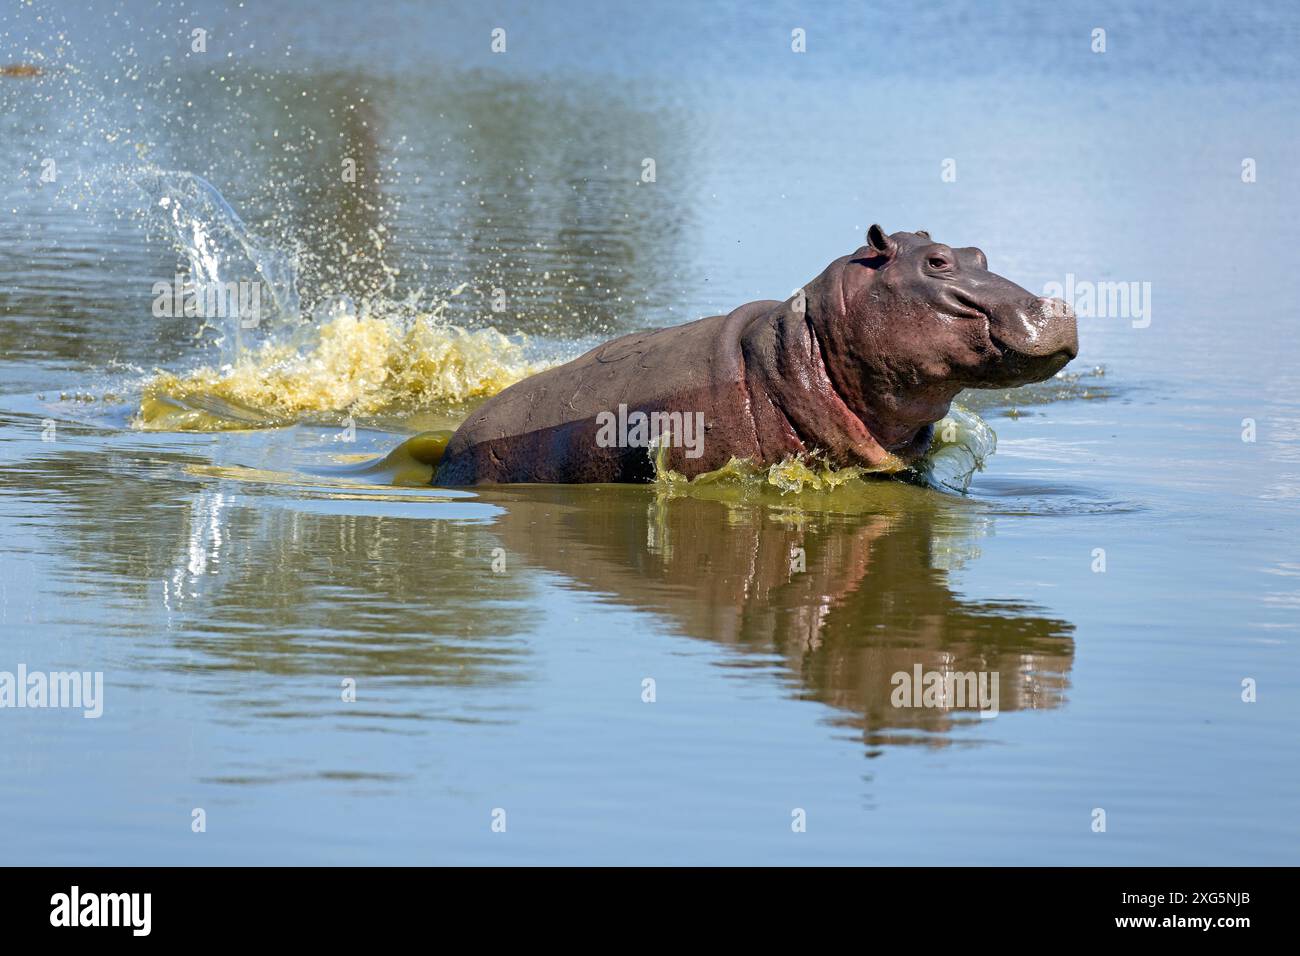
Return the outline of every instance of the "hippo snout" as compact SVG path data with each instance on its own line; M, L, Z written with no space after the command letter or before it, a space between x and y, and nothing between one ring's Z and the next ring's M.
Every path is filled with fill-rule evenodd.
M1023 351L1032 357L1055 355L1059 353L1068 354L1067 361L1076 357L1078 352L1077 323L1074 309L1060 298L1035 298L1027 304L1020 319L1025 332Z
M1003 354L995 375L997 386L1020 385L1048 379L1078 355L1077 323L1074 311L1069 304L1058 298L1034 297L1024 301L1000 316L994 314L989 335Z

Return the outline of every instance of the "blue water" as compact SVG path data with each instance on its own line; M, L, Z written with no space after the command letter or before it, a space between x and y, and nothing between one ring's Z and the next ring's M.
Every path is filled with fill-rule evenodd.
M1300 16L1287 7L929 4L924 7L646 4L559 5L111 4L95 9L37 2L0 13L0 62L39 62L45 76L0 78L0 332L0 668L103 670L105 712L0 709L0 839L13 863L871 863L1293 864L1297 862L1300 419L1295 274ZM334 423L225 434L142 433L127 426L133 391L153 367L186 370L220 356L212 337L150 315L151 284L175 273L177 253L149 224L127 175L145 164L205 176L258 234L300 251L306 297L474 288L450 306L457 322L523 333L557 356L624 329L675 323L790 292L858 243L871 222L985 249L992 268L1032 290L1067 280L1150 283L1150 318L1081 316L1078 379L1019 395L967 396L998 434L998 450L963 498L912 487L874 485L831 496L724 491L712 497L643 489L366 490L330 485ZM889 705L889 676L914 664L1001 673L1001 713L899 711ZM360 423L355 452L387 453L408 430L391 421ZM339 153L362 157L364 190L338 187ZM510 289L507 314L486 309L483 290ZM792 545L808 551L805 577L785 566ZM210 30L207 54L188 53L193 27ZM807 53L789 51L793 28L807 30ZM507 29L507 53L489 50L496 26ZM61 170L55 184L37 178L47 157ZM639 182L644 158L656 159L656 182Z

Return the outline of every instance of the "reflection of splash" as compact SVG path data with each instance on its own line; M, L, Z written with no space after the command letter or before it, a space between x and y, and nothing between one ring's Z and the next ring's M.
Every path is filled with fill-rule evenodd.
M453 694L387 696L384 686L464 686L517 681L527 676L527 633L537 618L531 582L524 576L493 573L488 523L498 510L466 493L368 495L337 489L267 484L265 474L241 484L237 492L221 482L236 477L186 455L154 450L107 455L100 449L78 449L69 442L20 469L0 469L0 493L34 478L53 497L61 520L49 528L49 550L68 563L69 573L124 613L108 615L101 626L131 637L133 658L142 653L149 666L209 675L213 691L259 716L293 718L293 707L268 712L259 681L229 679L232 670L276 677L302 674L367 677L376 706L352 713L394 732L409 731L409 720L495 720L493 704Z
M394 410L413 410L439 403L458 403L490 395L544 367L526 357L524 344L492 329L466 330L441 321L442 306L429 313L412 316L344 314L301 334L296 341L268 342L219 369L206 367L181 375L161 373L146 384L135 424L145 429L206 431L280 424L334 411L365 415Z
M204 576L216 572L224 542L222 526L225 519L226 497L219 491L211 491L204 489L192 501L186 524L185 545L185 557L174 563L171 576L163 580L163 603L169 614L181 608L188 598L199 597L200 584Z

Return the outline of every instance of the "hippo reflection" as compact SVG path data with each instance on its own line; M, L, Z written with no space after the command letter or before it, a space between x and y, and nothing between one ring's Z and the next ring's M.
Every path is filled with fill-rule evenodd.
M939 743L958 720L978 720L974 710L893 707L895 673L997 672L999 712L1059 706L1073 656L1072 625L1019 602L976 602L957 595L949 582L950 569L975 557L985 518L967 503L898 482L872 483L831 495L761 496L732 487L522 486L437 504L430 497L404 506L397 495L356 501L283 498L271 486L247 485L244 497L226 496L217 485L157 481L147 473L123 478L121 460L61 447L58 456L29 463L22 475L36 474L58 496L65 522L56 543L80 570L120 587L149 628L168 631L168 642L222 667L285 674L337 674L345 659L348 673L439 685L495 684L528 679L529 633L539 614L530 566L547 569L612 600L664 618L681 634L780 658L799 694L835 707L871 747L914 740ZM338 594L365 595L365 614L339 614ZM489 559L503 547L513 573L493 574ZM19 473L0 469L0 491ZM161 598L168 623L152 619ZM108 523L89 520L96 513L120 517ZM364 505L379 513L350 513Z
M981 672L996 672L998 711L1056 707L1062 702L1073 652L1072 625L1014 601L987 603L961 599L948 585L949 568L976 555L981 519L968 508L892 481L829 496L812 511L792 499L760 498L715 488L707 499L697 487L687 496L608 486L598 500L575 489L535 487L504 491L493 498L507 510L493 526L507 551L635 607L667 616L682 634L779 655L798 681L800 692L854 716L847 721L861 729L869 746L913 738L936 742L960 719L977 719L973 700L965 709L894 707L894 674Z

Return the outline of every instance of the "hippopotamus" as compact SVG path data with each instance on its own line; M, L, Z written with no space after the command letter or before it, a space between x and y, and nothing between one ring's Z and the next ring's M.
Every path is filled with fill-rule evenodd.
M873 224L863 246L836 260L787 300L750 302L730 312L678 326L628 334L514 384L479 406L450 438L433 481L443 486L495 483L643 482L655 479L657 465L689 478L725 466L734 456L762 468L796 455L819 456L836 467L857 466L873 472L898 472L925 455L936 423L947 414L951 401L964 388L1007 388L1050 378L1078 354L1074 311L1062 300L1039 297L988 269L985 253L974 247L955 248L932 240L925 231L888 233Z

